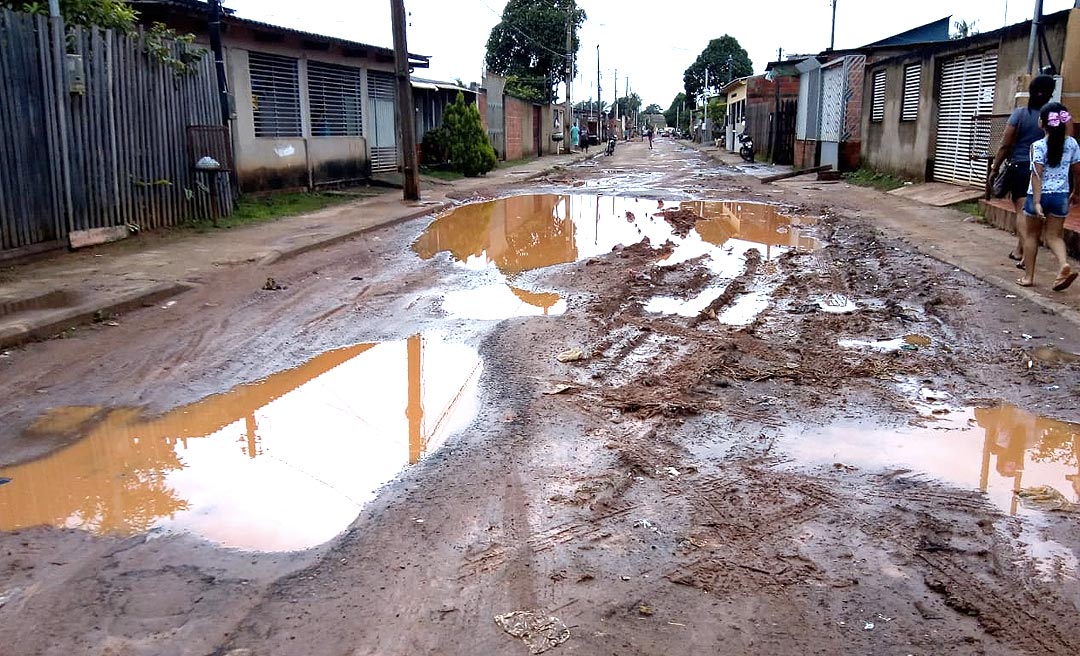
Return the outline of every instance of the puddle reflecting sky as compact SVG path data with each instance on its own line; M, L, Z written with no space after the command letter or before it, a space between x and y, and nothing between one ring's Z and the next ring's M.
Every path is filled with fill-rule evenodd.
M1011 405L970 409L955 412L943 419L920 427L911 426L893 429L853 423L788 431L777 443L800 463L828 465L842 463L872 470L906 467L959 487L984 491L995 505L1014 515L1020 510L1012 492L1021 488L1046 485L1055 488L1073 502L1080 502L1080 425L1038 416Z
M82 432L84 438L44 459L0 470L12 482L0 488L0 530L11 530L38 525L79 528L99 534L131 535L155 529L190 532L226 546L266 551L298 550L323 544L348 527L378 488L407 466L439 447L451 433L464 427L476 413L476 387L483 366L475 349L419 334L404 341L356 345L325 353L301 366L153 418L145 418L139 409L82 407L56 409L31 426L31 434Z
M677 264L701 256L708 256L707 267L721 279L730 279L741 273L745 251L757 248L766 259L773 259L792 248L812 250L818 247L818 241L801 233L801 227L815 222L782 215L772 205L713 201L674 202L584 194L541 194L512 197L462 206L435 219L412 248L424 260L446 251L459 264L474 270L498 270L509 281L522 272L578 261L608 253L617 245L630 246L647 239L656 248L671 240L676 249L658 264ZM722 292L727 283L701 291L694 299L658 299L653 311L697 314L690 309L705 306ZM686 237L675 236L671 226L657 213L662 209L685 209L702 217ZM459 295L453 302L457 304L473 300Z

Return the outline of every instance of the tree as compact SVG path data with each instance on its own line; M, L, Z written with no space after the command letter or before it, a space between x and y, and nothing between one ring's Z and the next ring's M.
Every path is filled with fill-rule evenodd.
M668 110L663 112L667 126L673 126L682 131L688 131L690 119L686 101L686 93L679 92L673 100Z
M125 33L134 30L137 13L126 0L59 0L60 10L66 24L85 27L95 26L108 29L114 29ZM25 0L0 0L0 5L19 11L43 15L49 15L48 3L44 0L29 1Z
M442 128L446 132L445 137L450 162L454 169L470 177L485 174L496 166L497 158L484 130L478 109L472 104L466 105L463 93L459 92L454 103L448 106L445 111Z
M640 109L642 100L639 95L635 93L631 93L628 97L625 96L618 99L617 104L619 116L628 116Z
M705 83L706 71L708 71L708 89L718 89L733 79L751 75L753 71L752 63L746 51L735 38L725 34L719 38L711 40L695 61L684 73L684 87L687 97L696 104L696 96L706 90Z
M643 111L643 113L648 114L660 114L665 112L658 104L652 103L647 106Z
M950 39L958 40L979 34L979 31L976 26L977 20L967 21L962 19L954 21L953 26L955 30Z
M575 54L579 48L578 31L586 18L585 12L577 7L575 0L509 0L502 13L502 20L491 31L486 47L486 66L491 72L508 77L506 87L510 94L550 103L556 99L555 89L566 73L565 53L567 21L570 20L572 29L571 54Z

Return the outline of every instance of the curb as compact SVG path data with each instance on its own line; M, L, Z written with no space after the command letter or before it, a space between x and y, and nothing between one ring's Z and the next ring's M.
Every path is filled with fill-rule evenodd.
M311 242L284 249L273 249L257 260L260 265L272 265L309 252L341 243L370 232L393 226L431 214L439 213L454 207L454 202L445 201L434 205L426 206L422 209L399 216L383 222L347 231Z
M179 283L164 283L125 294L112 301L97 305L85 305L73 308L61 314L54 313L39 321L20 324L0 329L0 348L8 348L21 345L29 342L47 339L72 326L90 323L98 313L121 313L147 305L152 305L176 295L191 290L191 286Z

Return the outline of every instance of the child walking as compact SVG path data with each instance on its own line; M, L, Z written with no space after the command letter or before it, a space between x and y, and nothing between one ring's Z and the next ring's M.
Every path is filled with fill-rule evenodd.
M1023 255L1024 275L1017 281L1020 286L1032 286L1034 282L1035 263L1041 235L1059 262L1059 273L1053 285L1054 291L1061 291L1069 287L1079 275L1068 264L1063 236L1063 225L1072 205L1080 204L1080 146L1075 139L1067 134L1071 116L1066 107L1060 103L1052 102L1043 106L1040 115L1040 124L1046 136L1032 144L1030 184L1024 210L1026 218L1023 233Z

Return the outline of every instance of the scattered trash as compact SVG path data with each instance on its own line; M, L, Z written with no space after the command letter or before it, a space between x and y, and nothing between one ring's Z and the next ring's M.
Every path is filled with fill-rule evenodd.
M116 327L120 326L120 323L114 320L109 320L111 321L107 321L103 322L103 325L111 327Z
M659 535L663 535L658 526L652 522L646 519L641 519L634 522L634 528L645 528L650 530ZM629 577L624 577L624 580L629 580Z
M839 462L833 463L833 468L837 470L847 472L856 471L858 468L855 466Z
M926 388L920 388L919 395L922 400L929 402L939 402L948 400L951 396L948 392Z
M8 484L8 483L12 482L12 478L0 477L0 485Z
M515 611L510 613L495 616L494 620L499 627L510 635L521 639L528 648L530 654L541 654L562 644L570 638L570 631L560 619L552 616L544 616L532 611Z
M1023 488L1015 492L1019 500L1027 507L1050 511L1077 512L1076 504L1071 503L1061 492L1052 487L1046 485Z
M161 309L168 309L176 305L177 301L173 300L172 300L161 306Z
M900 349L904 351L915 352L919 350L919 347L913 344L906 343L901 345Z
M1060 385L1050 385L1046 387L1045 388L1046 391L1057 391L1061 389Z
M889 622L895 619L891 617L887 617L880 613L876 614L876 618L880 620L885 622Z
M2 351L4 352L0 352L0 358L6 358L11 356L9 355L11 355L9 351Z
M577 389L576 386L568 384L557 384L552 387L548 389L543 391L543 394L548 395L556 395L563 394L572 390Z
M670 621L666 624L673 626L685 627L686 625L684 624Z
M1024 333L1020 336L1025 340L1030 340L1035 338L1031 335Z
M863 629L869 631L874 629L876 625L872 622L866 621Z
M670 466L665 468L661 471L666 474L670 477L676 477L680 475L680 472L674 467Z
M566 363L584 360L586 359L584 352L579 348L571 348L557 355L556 357L559 362Z
M1006 294L1005 297L1007 299L1015 299L1018 297L1014 294Z
M419 524L423 524L425 520L421 518L414 518L415 523Z
M204 156L197 161L195 167L201 170L216 170L221 168L221 163L209 156Z
M627 576L622 576L621 579L623 581L630 581L631 579L631 577Z
M835 314L849 314L858 310L858 306L846 296L842 294L832 294L817 303L819 307L822 311Z
M365 279L361 276L354 276L350 279L353 281L361 281Z
M639 604L637 608L639 615L644 616L651 616L655 613L650 606L646 604Z
M285 289L276 282L274 278L268 277L262 288L263 290L272 291L280 290Z

